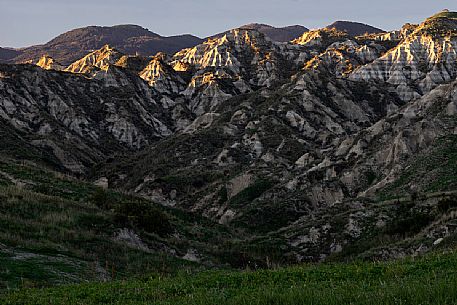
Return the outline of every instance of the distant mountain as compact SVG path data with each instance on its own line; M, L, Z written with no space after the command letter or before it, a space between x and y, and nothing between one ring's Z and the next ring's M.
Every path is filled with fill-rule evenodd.
M262 33L274 41L281 42L287 42L297 38L301 36L305 32L310 31L306 27L299 25L295 25L278 28L264 24L252 23L250 24L244 25L239 28L243 29L247 29L256 30ZM219 37L230 32L227 31L213 36L211 37Z
M18 57L13 59L16 62L22 62L31 60L36 61L44 55L48 55L63 64L69 64L82 57L93 50L99 49L108 44L127 54L138 54L146 56L150 56L154 55L158 52L163 52L172 54L185 48L192 47L202 42L202 39L191 35L185 35L165 37L159 35L137 25L119 25L117 26L107 27L93 26L72 30L60 35L44 45L33 46L25 49Z
M19 55L20 53L21 52L13 49L3 48L0 47L0 62L5 61L11 60L13 58Z
M385 32L384 30L365 24L357 22L345 21L337 21L327 26L326 28L330 29L334 28L340 31L346 31L349 35L353 36L357 36L365 34L365 33L372 34Z
M263 24L254 23L242 26L241 28L246 29L253 29L258 31L264 34L271 39L275 41L284 42L290 41L301 36L305 32L310 31L306 27L299 25L295 25L278 28L269 25Z

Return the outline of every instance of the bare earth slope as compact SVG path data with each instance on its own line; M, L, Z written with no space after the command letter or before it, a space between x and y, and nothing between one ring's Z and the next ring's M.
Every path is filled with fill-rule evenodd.
M278 42L261 32L263 25L234 29L171 54L159 53L154 56L133 55L125 48L131 41L131 33L146 45L162 38L141 28L128 26L116 30L126 34L117 37L124 47L106 44L80 55L71 63L47 56L26 65L0 65L0 119L5 133L20 136L16 144L48 156L40 161L58 170L140 196L162 205L200 214L215 223L257 234L251 242L278 249L277 261L296 262L354 258L389 258L431 251L441 242L455 239L455 190L457 178L455 163L457 47L455 13L443 12L429 18L419 25L405 25L401 30L360 36L333 28L308 31L289 42ZM12 155L6 144L3 153ZM86 47L93 47L90 39Z

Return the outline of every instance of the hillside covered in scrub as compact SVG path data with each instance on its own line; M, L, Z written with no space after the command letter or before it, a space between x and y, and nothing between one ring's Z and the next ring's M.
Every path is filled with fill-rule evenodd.
M452 267L457 235L457 12L442 11L417 24L406 24L399 30L387 32L358 23L340 22L326 28L311 30L298 26L279 28L253 23L202 39L185 36L166 38L135 26L105 28L93 27L72 31L43 46L21 51L26 63L16 58L0 65L0 302L30 304L51 300L56 304L98 303L145 304L153 300L160 304L182 304L194 299L197 304L265 304L279 299L284 304L307 304L299 300L317 300L313 304L368 304L374 297L386 304L445 304L454 302L456 274ZM75 39L82 43L75 50ZM321 299L315 291L325 292Z

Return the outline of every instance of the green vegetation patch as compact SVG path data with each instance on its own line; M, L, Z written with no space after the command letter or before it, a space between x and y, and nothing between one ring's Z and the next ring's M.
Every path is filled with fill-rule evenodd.
M265 179L258 179L251 185L240 192L229 200L229 206L238 207L242 207L248 204L259 197L265 192L274 186L275 182L271 180Z
M21 162L16 162L0 159L0 171L16 180L26 184L28 189L38 193L67 199L77 201L87 200L94 191L96 187L88 183L80 181L68 176L54 172L25 163ZM4 176L0 175L0 180L6 179ZM7 184L13 184L10 180Z
M0 268L0 292L5 289L19 287L44 287L52 285L104 279L122 279L154 273L163 274L171 274L181 270L201 270L206 264L216 267L229 268L232 261L220 259L219 254L227 252L231 245L226 241L235 240L241 244L248 234L243 232L237 232L236 239L232 229L218 224L199 215L177 209L166 207L149 200L110 190L104 190L88 183L35 166L31 163L10 161L6 159L0 159L0 177L5 177L5 185L0 184ZM197 253L199 262L192 262L182 259L189 251ZM15 260L18 253L26 253L27 260ZM241 256L251 248L241 253L231 253ZM207 179L213 179L210 171Z
M7 255L4 253L0 254L0 290L30 287L39 287L48 286L65 283L82 282L89 279L96 280L99 278L95 273L94 265L74 258L61 255L48 255L37 253L18 251Z
M26 270L20 278L42 285L49 283L55 283L54 276L61 269L56 267L54 258L68 257L70 261L79 261L100 266L98 269L109 270L109 277L122 278L146 272L173 272L190 264L186 262L159 252L153 252L149 253L123 242L114 240L117 231L125 226L121 223L116 223L115 216L112 212L102 210L89 203L81 203L55 197L34 193L14 186L0 187L0 247L2 243L14 253L28 253L27 256L41 258L45 255L47 259L33 260L23 260L20 264L14 260L15 255L3 256L3 266L7 266L6 260L10 262L11 268L7 269L0 273L0 280L11 286L17 285L17 277L22 273L15 271L18 276L11 277L11 273L18 268ZM75 273L77 269L67 272L75 276L57 276L63 283L76 281L80 278L92 278L88 276L81 276ZM161 214L151 214L151 209L141 210L142 220ZM150 236L151 241L158 238ZM132 216L130 212L125 217ZM47 275L41 275L45 270ZM139 215L141 211L135 211Z
M183 273L173 277L153 276L143 282L138 280L97 284L87 284L40 290L30 289L13 292L0 297L0 304L119 304L128 305L151 304L262 304L296 305L301 304L350 304L359 305L372 304L413 305L455 304L457 300L457 255L453 253L448 255L430 256L419 259L411 259L387 263L363 263L312 265L273 270L228 272L214 271L192 274Z
M187 172L164 176L157 181L163 183L170 189L184 190L189 191L195 188L199 189L218 179L222 177L221 173L217 172L206 171L204 172Z
M165 236L172 233L173 229L167 214L161 211L150 203L138 200L128 202L124 202L116 206L115 211L115 218L117 223L144 230L149 233L155 233L161 236Z

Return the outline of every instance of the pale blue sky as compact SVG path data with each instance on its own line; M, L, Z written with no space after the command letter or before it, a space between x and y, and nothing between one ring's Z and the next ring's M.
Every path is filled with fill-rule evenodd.
M161 35L171 35L189 33L203 37L248 23L254 22L265 23L277 26L300 24L310 28L322 27L336 20L351 20L367 23L387 30L399 28L405 22L417 23L436 12L446 8L457 11L457 0L384 0L378 1L360 0L251 0L102 0L0 0L0 46L22 47L46 42L61 33L74 28L93 25L137 24Z

